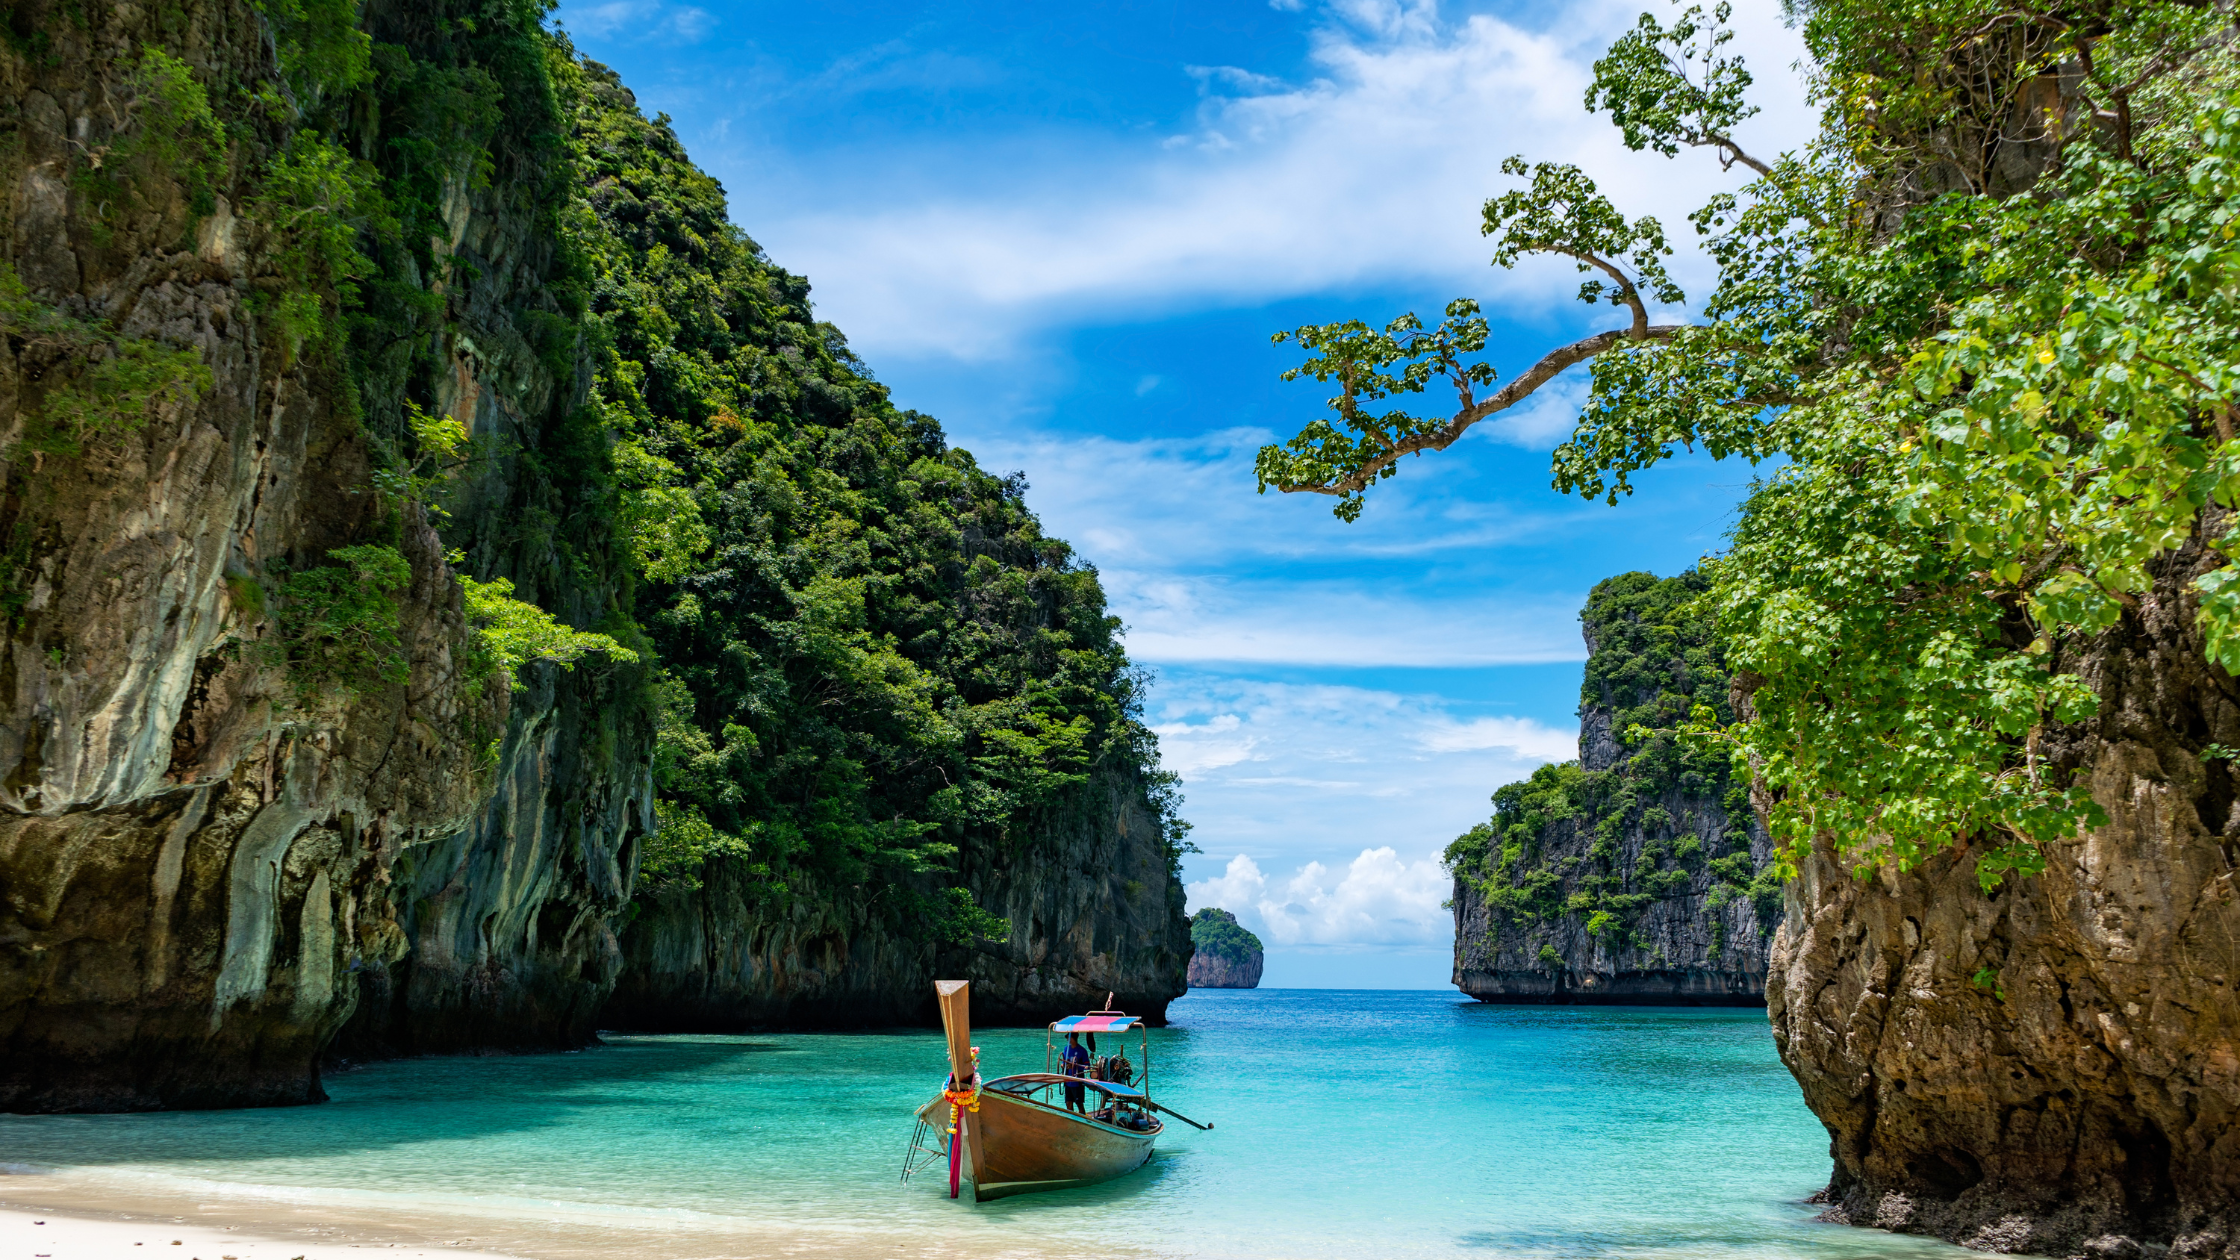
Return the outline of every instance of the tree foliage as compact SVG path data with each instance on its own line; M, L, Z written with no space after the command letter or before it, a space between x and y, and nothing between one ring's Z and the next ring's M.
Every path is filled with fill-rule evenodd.
M276 646L294 689L307 704L330 701L406 681L410 665L400 634L401 618L399 596L411 579L411 564L393 547L367 544L333 549L326 558L333 563L276 573L280 638Z
M518 676L523 666L532 661L550 662L571 671L575 662L587 653L597 653L617 664L636 663L639 655L604 633L579 631L560 622L535 604L513 598L514 586L509 579L497 578L485 583L462 575L463 606L476 642L468 672L479 675L503 672L517 691L523 688Z
M1637 474L1684 446L1779 463L1746 499L1728 551L1705 565L1721 639L1750 699L1743 715L1700 710L1684 733L1751 766L1770 792L1772 828L1792 855L1820 834L1863 863L1913 864L1936 849L1972 845L1985 886L2042 866L2041 844L2104 818L2081 784L2039 754L2047 730L2094 714L2098 698L2058 662L2125 618L2181 548L2240 555L2228 511L2240 502L2240 450L2231 443L2240 263L2240 118L2229 15L2220 7L2148 0L2019 8L1989 0L1824 0L1800 9L1823 125L1807 150L1747 165L1759 178L1692 216L1720 273L1701 320L1656 339L1608 334L1592 353L1593 395L1553 466L1558 489L1615 500ZM1689 143L1731 154L1745 73L1721 53L1723 12L1692 9L1669 31L1648 17L1599 64L1589 107L1610 107L1628 142L1670 153ZM2217 566L2196 580L2201 635L2214 662L2240 669L2240 578ZM1340 459L1305 469L1311 489L1358 496Z
M1238 965L1248 965L1263 952L1262 942L1256 935L1241 925L1232 913L1219 908L1207 907L1199 910L1191 917L1191 937L1197 952L1220 958Z
M691 887L704 857L724 857L776 895L799 873L833 884L895 887L887 905L919 916L936 936L962 943L1010 931L943 880L967 847L992 859L1019 852L1041 828L1085 807L1100 770L1149 788L1175 859L1185 843L1171 776L1158 771L1154 738L1137 718L1143 681L1127 662L1095 572L1042 530L1023 502L1024 479L989 475L928 417L897 409L835 328L814 318L805 281L776 267L727 217L722 188L691 164L665 118L646 119L606 68L572 61L557 44L552 73L570 117L583 196L567 230L585 256L593 405L612 433L616 520L639 573L634 608L662 668L657 775L665 833L646 864L648 889Z

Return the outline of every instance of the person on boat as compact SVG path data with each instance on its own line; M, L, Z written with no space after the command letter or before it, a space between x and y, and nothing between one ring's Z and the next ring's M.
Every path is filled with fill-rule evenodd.
M1085 1114L1084 1086L1074 1081L1086 1076L1091 1057L1090 1052L1082 1046L1078 1032L1068 1032L1066 1045L1060 1055L1062 1075L1070 1078L1064 1087L1067 1110Z

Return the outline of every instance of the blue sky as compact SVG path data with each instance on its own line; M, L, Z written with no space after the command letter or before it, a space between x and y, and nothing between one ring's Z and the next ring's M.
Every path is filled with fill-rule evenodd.
M1628 213L1655 213L1684 241L1686 212L1731 181L1707 155L1634 155L1579 105L1596 55L1652 1L1442 5L1414 0L1205 0L1071 5L570 0L557 15L583 52L618 69L648 113L667 112L697 161L727 187L734 219L782 265L810 278L820 315L840 326L900 404L934 414L987 468L1026 471L1030 505L1102 572L1134 656L1160 675L1149 709L1204 851L1185 867L1193 905L1226 905L1269 943L1266 984L1315 987L1444 987L1452 939L1438 850L1487 812L1491 790L1573 750L1582 648L1575 614L1595 580L1637 568L1669 575L1718 547L1751 469L1686 456L1643 478L1638 496L1614 509L1550 491L1546 453L1569 429L1585 384L1582 371L1381 487L1358 525L1337 522L1320 496L1254 495L1251 453L1315 417L1328 388L1277 380L1298 357L1268 334L1309 322L1435 312L1454 296L1477 296L1494 316L1493 364L1513 374L1554 344L1616 322L1578 303L1569 263L1492 270L1476 224L1507 154L1580 163ZM1767 0L1748 0L1736 21L1766 112L1741 128L1753 150L1799 144L1810 120L1793 67L1802 51ZM1676 271L1697 292L1709 273L1688 254Z

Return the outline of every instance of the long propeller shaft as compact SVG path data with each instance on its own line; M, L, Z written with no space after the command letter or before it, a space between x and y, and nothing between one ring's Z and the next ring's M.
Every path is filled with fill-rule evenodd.
M1215 1126L1211 1123L1200 1123L1162 1104L1145 1100L1152 1107L1173 1117L1202 1130L1212 1130Z

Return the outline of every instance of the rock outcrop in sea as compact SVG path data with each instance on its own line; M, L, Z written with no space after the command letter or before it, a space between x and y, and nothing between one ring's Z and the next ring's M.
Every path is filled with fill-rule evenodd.
M1196 950L1189 963L1188 978L1191 988L1256 988L1263 974L1264 952L1258 936L1244 928L1229 911L1208 906L1191 917L1191 934Z
M1495 817L1450 844L1445 859L1454 878L1455 985L1485 1002L1754 1005L1764 1002L1768 953L1782 903L1768 839L1722 757L1684 748L1668 733L1631 733L1637 727L1668 731L1698 703L1724 707L1729 683L1705 620L1682 609L1704 586L1693 572L1669 580L1634 572L1598 583L1580 617L1589 653L1581 699L1580 760L1547 767L1494 793Z
M25 4L0 52L0 104L7 116L0 338L0 1110L89 1110L314 1102L321 1057L582 1046L627 975L620 1012L747 977L736 957L772 960L742 986L776 1019L818 1018L827 997L908 1019L929 965L966 964L1016 996L996 1017L1116 988L1152 1008L1183 989L1186 950L1170 793L1139 724L1095 578L926 418L896 412L789 277L723 220L721 193L603 69L584 63L528 9L368 0L353 31L322 6ZM757 742L756 719L790 687L834 711L863 679L931 704L956 667L931 637L859 650L867 603L898 591L911 616L951 598L977 642L1019 645L1021 692L866 718L921 730L957 790L916 815L873 813L891 774L872 746L827 722L828 744ZM743 778L757 759L821 773L788 798L819 820L679 848L661 815L681 790L661 766ZM780 573L708 555L725 510L768 522L812 492L897 515L811 521L828 550ZM653 850L752 896L701 908L712 948L661 954L662 911L645 921L640 870ZM765 707L679 715L674 669L696 660ZM646 199L594 160L634 146L676 174ZM745 470L690 471L675 442L687 430L726 445ZM613 650L552 659L573 630L604 632ZM759 605L726 606L711 571L752 585ZM779 807L735 792L745 819ZM722 398L670 389L680 371ZM705 631L689 652L660 635Z
M2240 1256L2240 893L2233 867L2240 826L2240 776L2225 749L2240 746L2240 684L2206 662L2191 579L2221 562L2195 539L2168 560L2149 597L2082 649L2058 648L2054 669L2076 672L2100 695L2100 714L2078 727L2048 729L2039 746L2051 774L2077 770L2110 819L2106 827L2044 846L2044 873L2009 877L1986 893L1967 848L1937 854L1912 871L1856 876L1823 843L1788 887L1787 918L1774 943L1769 1004L1779 1051L1830 1132L1835 1175L1826 1193L1831 1219L1943 1237L1979 1250L2112 1258L2167 1254L2185 1260Z

